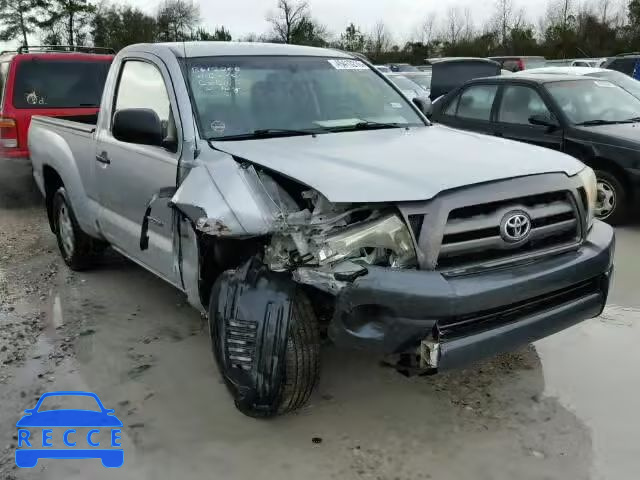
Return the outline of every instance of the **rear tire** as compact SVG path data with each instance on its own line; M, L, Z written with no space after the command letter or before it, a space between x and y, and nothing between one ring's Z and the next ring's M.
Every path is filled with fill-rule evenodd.
M105 245L89 236L82 231L79 226L64 187L60 187L56 192L52 200L52 208L54 224L54 229L61 255L66 264L74 271L83 271L93 266L96 260L104 250Z
M237 386L230 381L231 376L222 357L224 353L219 335L219 329L216 323L216 314L220 285L220 279L213 285L209 307L209 321L213 353L220 371L239 411L248 416L255 418L265 418L278 416L297 410L306 404L319 379L320 363L320 339L317 319L307 295L297 287L291 301L291 316L286 339L286 347L283 365L283 373L277 393L269 408L265 409L264 404L260 405L262 398L251 404L241 400ZM274 381L270 377L262 381Z
M596 170L595 173L597 178L598 190L598 198L596 204L596 218L615 226L622 224L626 221L629 207L629 195L622 181L616 175L604 170Z

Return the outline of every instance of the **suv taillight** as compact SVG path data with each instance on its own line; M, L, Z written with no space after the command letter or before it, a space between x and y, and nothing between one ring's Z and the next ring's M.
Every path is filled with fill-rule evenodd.
M518 65L519 71L522 71L526 69L526 67L525 63L523 59L519 59L518 61Z
M0 117L0 148L18 148L18 142L17 127L15 119L4 117Z

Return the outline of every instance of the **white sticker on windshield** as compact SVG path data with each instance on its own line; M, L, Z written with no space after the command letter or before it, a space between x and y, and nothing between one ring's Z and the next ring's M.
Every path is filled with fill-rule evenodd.
M342 59L329 59L328 61L335 69L340 70L367 70L370 68L360 60Z
M604 87L611 88L616 86L612 83L607 81L595 81L595 84L600 87Z

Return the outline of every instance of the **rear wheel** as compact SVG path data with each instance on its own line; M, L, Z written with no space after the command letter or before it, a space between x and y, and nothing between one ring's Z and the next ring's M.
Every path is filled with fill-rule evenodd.
M52 202L52 208L55 232L60 252L64 261L72 270L79 271L85 270L89 268L94 264L96 259L102 252L105 248L103 244L84 233L79 226L69 201L64 187L60 187L54 195Z
M596 170L598 193L595 212L597 218L613 225L617 225L622 223L626 220L628 209L628 193L622 181L615 175L607 171L601 170Z

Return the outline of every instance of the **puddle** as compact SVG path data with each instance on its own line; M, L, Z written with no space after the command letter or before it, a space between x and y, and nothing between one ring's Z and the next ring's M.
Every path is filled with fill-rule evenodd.
M640 395L640 321L640 309L609 305L601 317L593 319L537 343L536 347L542 362L545 381L545 395L555 397L566 408L574 413L592 432L594 463L593 479L631 479L630 473L637 471L640 445L637 441L637 399Z

